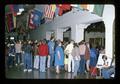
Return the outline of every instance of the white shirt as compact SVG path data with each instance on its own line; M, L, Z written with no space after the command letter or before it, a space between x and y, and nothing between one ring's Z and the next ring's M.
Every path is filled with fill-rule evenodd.
M71 43L69 44L68 44L65 50L65 52L69 52L67 53L71 54L73 49L73 44Z

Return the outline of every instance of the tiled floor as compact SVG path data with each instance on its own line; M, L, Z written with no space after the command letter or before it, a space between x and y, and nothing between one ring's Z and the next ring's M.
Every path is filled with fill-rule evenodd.
M74 79L73 74L74 73L70 73L63 71L65 70L61 70L61 73L60 74L56 74L55 71L55 69L51 68L53 69L47 69L47 71L45 72L39 72L39 70L34 70L31 72L23 72L23 67L21 66L17 66L19 67L14 67L10 69L7 70L6 68L6 78L15 79ZM87 75L77 75L79 76L75 79L94 79L90 77L86 74Z

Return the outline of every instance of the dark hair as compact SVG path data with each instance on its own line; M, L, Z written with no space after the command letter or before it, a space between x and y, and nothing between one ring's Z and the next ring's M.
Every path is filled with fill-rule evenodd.
M80 45L84 43L84 40L83 40L78 43Z
M78 44L76 43L75 42L73 47L75 47L73 48L78 47Z
M61 40L59 38L57 41L57 44L60 44L61 42Z
M107 56L105 55L103 55L102 58L102 59L106 58L104 59L107 60Z
M50 40L54 39L54 37L51 37Z

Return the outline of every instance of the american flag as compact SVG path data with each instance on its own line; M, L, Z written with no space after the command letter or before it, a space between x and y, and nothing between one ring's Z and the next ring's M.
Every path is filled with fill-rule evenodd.
M45 13L44 17L46 18L53 19L55 11L56 6L54 5L47 5L45 8Z

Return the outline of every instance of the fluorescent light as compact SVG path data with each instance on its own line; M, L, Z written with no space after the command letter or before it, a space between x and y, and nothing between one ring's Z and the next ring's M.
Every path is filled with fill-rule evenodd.
M78 6L77 4L71 4L71 6L75 7L79 7Z
M14 37L10 37L11 40L14 40Z
M17 15L21 15L21 12L17 12Z
M24 8L20 8L19 11L19 12L23 12L24 10Z

